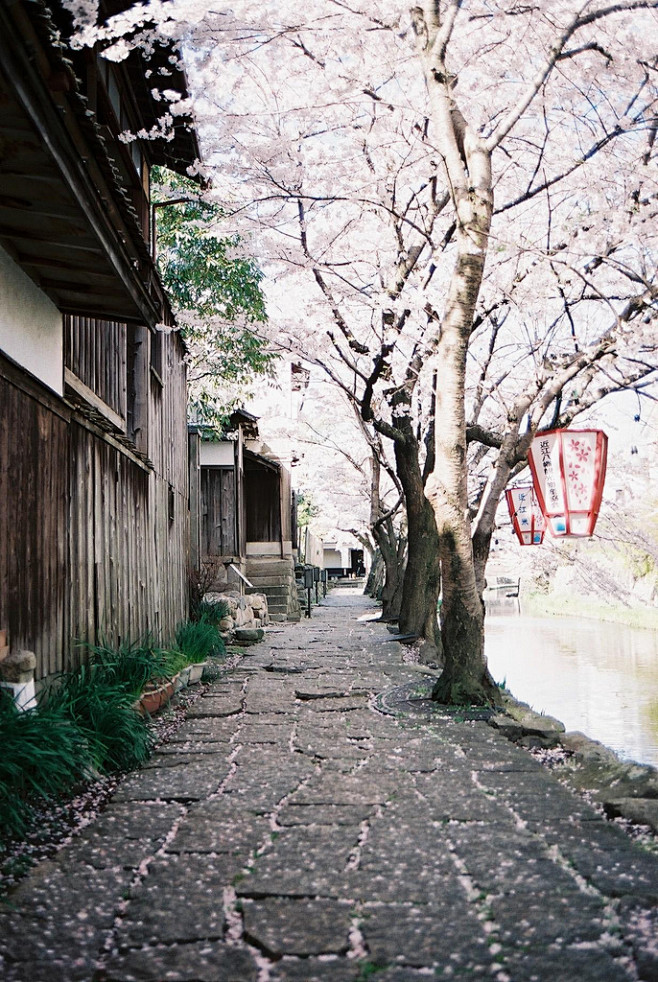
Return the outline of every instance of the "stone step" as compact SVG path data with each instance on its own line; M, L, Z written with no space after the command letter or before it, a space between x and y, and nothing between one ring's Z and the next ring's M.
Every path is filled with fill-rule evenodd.
M292 576L294 575L293 567L289 561L283 560L264 561L248 560L246 565L247 575L252 574L267 573L284 574Z
M291 592L287 586L281 585L272 585L260 586L248 592L265 594L268 598L285 597L289 596Z
M268 612L271 619L273 614L278 614L283 613L287 614L289 610L289 605L284 603L280 604L274 604L268 608Z
M280 579L274 582L264 582L261 580L256 579L250 581L252 584L252 588L245 588L245 593L263 593L284 591L288 593L295 593L296 589L295 585Z

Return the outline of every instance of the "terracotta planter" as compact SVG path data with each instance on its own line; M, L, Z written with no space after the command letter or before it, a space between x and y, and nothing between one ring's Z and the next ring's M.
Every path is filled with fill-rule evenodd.
M147 684L140 697L134 705L137 710L143 715L147 715L152 716L168 704L175 692L178 679L178 675L171 679L165 679Z
M135 705L139 712L143 715L147 715L151 716L158 712L161 706L162 700L162 693L160 688L151 688L153 689L144 690Z
M173 677L175 678L163 681L161 688L161 708L167 705L173 696L176 690L176 684L178 676Z

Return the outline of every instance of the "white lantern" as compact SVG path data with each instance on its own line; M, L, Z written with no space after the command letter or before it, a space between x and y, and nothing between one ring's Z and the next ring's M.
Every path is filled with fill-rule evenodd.
M532 485L510 487L506 492L507 504L513 528L521 545L538 545L542 543L544 536L546 524L543 514L540 508Z
M592 535L599 512L604 486L607 456L607 435L599 430L550 430L536 435L528 453L528 461L532 472L536 496L552 535L558 537L583 537Z

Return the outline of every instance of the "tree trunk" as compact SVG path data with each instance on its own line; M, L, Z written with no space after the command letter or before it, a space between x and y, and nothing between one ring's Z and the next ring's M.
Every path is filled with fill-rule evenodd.
M436 422L436 455L435 468L427 484L427 494L435 511L440 547L443 594L441 621L445 668L433 691L433 699L446 704L489 704L498 701L498 691L487 669L484 653L484 609L476 578L468 508L464 395L465 358L468 334L446 318L439 351L442 369L442 382L437 393Z
M408 526L408 553L403 585L399 624L400 634L411 634L421 639L423 646L422 659L426 662L430 661L442 663L442 648L437 616L438 595L440 590L439 541L433 509L425 496L418 454L418 443L414 435L410 419L397 420L397 427L404 435L404 439L395 441L396 470L404 491Z
M398 620L401 608L404 573L404 542L396 535L393 523L390 518L385 522L375 524L372 533L378 546L385 569L385 579L383 588L381 592L382 609L381 620L389 622Z
M484 271L493 207L493 195L490 150L466 121L454 99L454 80L443 61L458 5L447 7L443 23L440 5L428 0L414 10L414 22L431 103L432 136L443 161L455 210L457 255L446 302L436 356L437 372L434 469L425 489L434 509L441 548L441 574L443 586L441 621L445 668L433 691L433 699L443 703L491 704L499 700L499 692L488 671L484 654L484 612L475 572L468 501L468 478L465 414L465 387L468 346Z

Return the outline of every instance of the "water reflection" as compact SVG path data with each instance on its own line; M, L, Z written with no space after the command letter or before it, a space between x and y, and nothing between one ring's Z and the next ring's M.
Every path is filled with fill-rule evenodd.
M515 697L561 720L568 730L579 730L616 751L622 758L658 765L658 632L591 620L571 618L537 618L489 613L486 622L486 651L492 676L499 682L504 681Z

